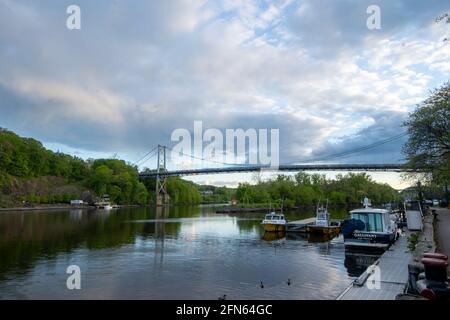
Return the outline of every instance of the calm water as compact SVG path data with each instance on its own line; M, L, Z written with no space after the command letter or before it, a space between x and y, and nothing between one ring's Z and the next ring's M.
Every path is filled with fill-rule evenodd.
M259 224L264 214L240 215L217 215L212 207L178 207L163 210L150 208L128 209L106 212L74 210L57 212L0 213L0 299L9 299L216 299L224 294L230 299L334 299L374 258L346 255L341 237L326 241L299 236L288 235L279 239L265 236ZM66 267L76 264L81 268L81 290L67 290L66 285ZM307 218L314 215L312 211L287 213L288 220ZM346 218L346 211L332 212L333 217ZM264 284L264 290L258 286L261 280ZM289 277L292 285L286 285Z

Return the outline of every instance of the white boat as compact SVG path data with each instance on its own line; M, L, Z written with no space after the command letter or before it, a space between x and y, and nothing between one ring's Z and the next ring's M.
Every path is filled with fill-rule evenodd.
M268 214L267 214L261 224L266 232L284 232L286 229L286 225L287 221L286 220L283 213L280 213L272 212Z
M364 208L354 210L350 211L351 218L344 221L341 226L342 232L344 235L344 243L345 247L373 248L386 250L395 240L397 229L395 222L390 217L390 211L385 209L371 208L367 197L364 201Z
M108 211L113 209L114 208L110 201L109 195L105 194L106 195L103 195L100 201L95 204L97 210L108 210Z
M113 208L113 206L108 202L98 202L100 203L96 203L96 209L101 210L112 210Z

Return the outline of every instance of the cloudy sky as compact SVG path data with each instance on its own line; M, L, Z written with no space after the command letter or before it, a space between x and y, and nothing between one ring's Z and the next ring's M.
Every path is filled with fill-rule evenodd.
M280 130L280 163L294 163L354 149L403 133L401 125L408 113L435 87L450 79L450 40L450 24L435 22L435 18L450 10L450 2L445 0L354 0L207 1L203 0L145 1L103 0L0 0L0 126L43 141L46 147L87 158L116 156L134 162L159 143L169 145L172 131L178 128L192 130L194 120L201 120L205 129L210 128L274 128ZM400 150L406 136L368 151L334 161L391 163L403 160ZM70 30L66 28L67 6L75 4L81 8L81 30ZM369 30L366 25L368 5L377 4L381 10L381 30ZM213 183L232 183L241 177L221 176L196 177L197 181ZM380 179L399 185L392 174ZM154 158L146 165L153 167Z

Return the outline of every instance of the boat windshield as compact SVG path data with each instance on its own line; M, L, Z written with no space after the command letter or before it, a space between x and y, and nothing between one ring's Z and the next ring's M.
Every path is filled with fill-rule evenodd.
M353 213L351 218L363 221L365 225L365 229L362 231L377 232L382 232L383 230L383 226L382 215L381 213L367 212L361 212L357 213Z
M325 213L320 213L317 215L317 219L322 220L327 220L327 214Z
M268 214L265 219L268 220L282 220L285 218L281 215L276 215Z

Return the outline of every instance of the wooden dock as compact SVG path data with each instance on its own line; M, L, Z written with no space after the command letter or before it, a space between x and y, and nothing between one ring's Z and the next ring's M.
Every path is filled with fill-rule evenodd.
M357 279L338 296L336 300L395 300L396 295L403 293L408 282L408 265L412 257L412 253L408 251L407 244L408 244L407 235L403 235L374 263L379 267L381 284L379 289L375 288L370 288L365 284L368 276L367 271Z

